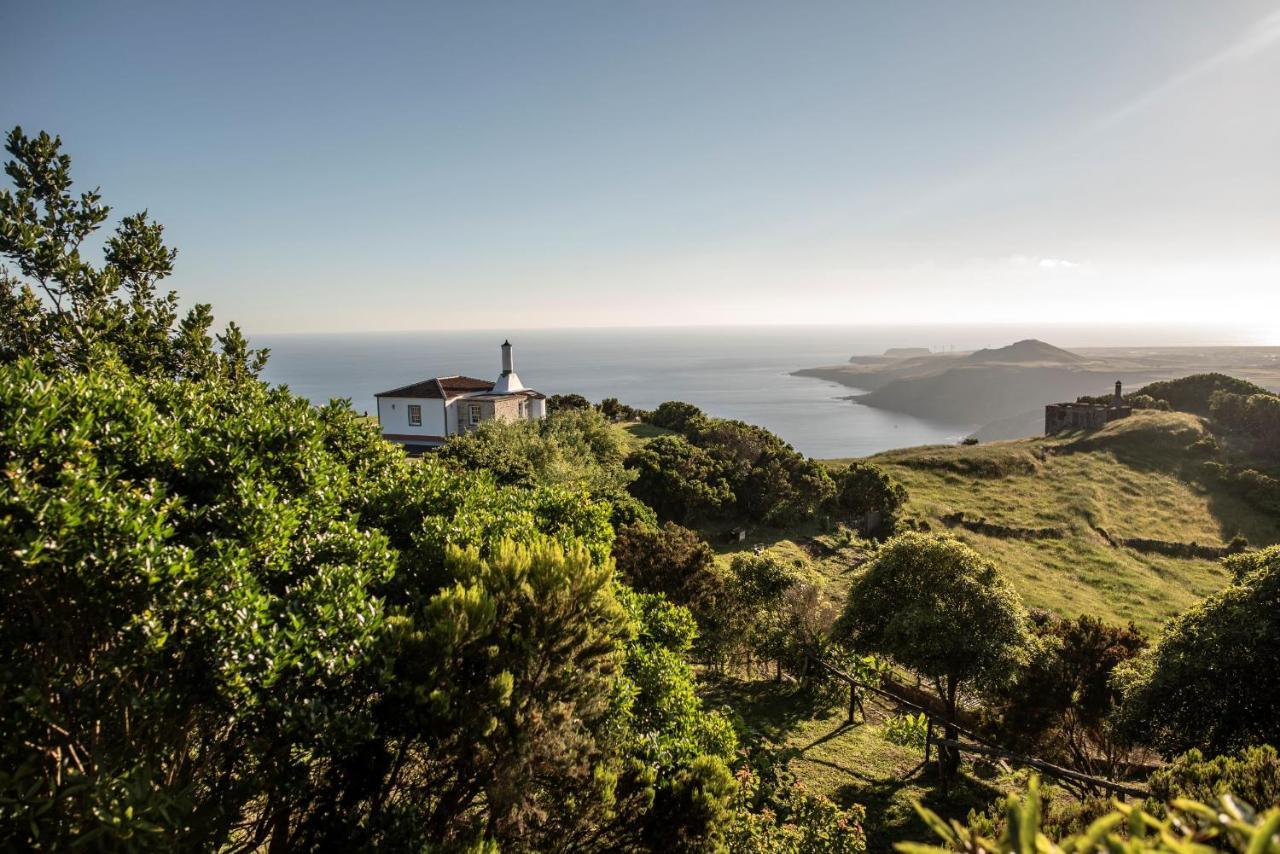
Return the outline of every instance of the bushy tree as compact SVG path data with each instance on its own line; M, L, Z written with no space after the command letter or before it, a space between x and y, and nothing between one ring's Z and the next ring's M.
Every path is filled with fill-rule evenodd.
M678 436L660 436L628 455L625 466L636 474L630 486L630 492L654 510L659 519L687 524L715 515L734 502L733 492L720 465L711 455Z
M751 659L776 662L779 667L787 639L782 636L787 626L787 615L782 606L786 594L802 580L798 568L768 554L740 553L731 562L723 594L706 620L704 652L717 663L736 662Z
M1280 672L1280 545L1259 551L1243 553L1223 560L1238 580L1169 622L1153 648L1120 673L1124 695L1119 721L1125 733L1137 741L1153 744L1168 755L1194 748L1222 754L1261 743L1280 743L1280 681L1265 675Z
M1215 393L1224 392L1240 395L1269 394L1265 389L1251 382L1219 373L1203 373L1175 379L1150 383L1140 389L1137 394L1159 401L1164 401L1174 410L1205 416L1211 415L1212 400Z
M560 394L547 396L546 405L548 413L592 409L592 404L580 394L570 394Z
M648 415L648 422L659 427L681 433L685 433L695 422L705 417L702 411L695 405L679 401L668 401L661 404Z
M998 694L1000 742L1018 746L1028 753L1055 759L1102 776L1112 776L1127 753L1123 744L1112 737L1108 721L1120 698L1112 677L1117 667L1139 655L1147 645L1145 637L1131 624L1126 627L1111 625L1087 615L1068 621L1040 611L1033 618L1034 631L1040 642L1030 662L1018 672L1017 678Z
M440 458L463 469L488 471L502 484L519 486L562 485L585 489L594 498L614 504L614 521L619 524L636 519L651 523L656 521L651 511L633 500L627 488L634 475L623 466L625 451L624 440L602 415L592 409L572 409L555 412L540 421L487 421L474 431L451 438L437 454Z
M622 578L635 590L645 593L661 594L677 604L688 607L696 614L713 607L722 590L724 582L715 565L715 555L711 548L696 532L667 521L659 527L634 523L619 527L613 547L613 555Z
M1220 391L1213 393L1210 406L1213 420L1225 429L1239 432L1253 439L1258 449L1267 454L1280 454L1280 396L1266 392L1245 395Z
M908 498L907 490L880 467L868 462L856 461L832 473L835 491L834 504L842 516L853 519L861 519L876 513L880 518L880 530L892 533L900 510Z
M30 138L17 126L8 134L6 148L11 157L4 168L15 188L0 190L0 255L15 263L19 277L0 269L0 361L29 357L48 367L67 366L88 369L105 346L134 373L161 376L256 375L265 363L267 352L251 350L234 323L217 340L222 354L215 353L210 306L199 303L180 319L176 292L159 293L158 285L171 274L176 252L163 244L163 228L144 212L124 217L105 243L104 262L95 266L81 252L111 216L96 189L74 194L69 157L61 151L61 139L42 133Z
M949 738L956 738L955 723L960 692L965 687L999 685L1011 678L1019 665L1025 662L1032 645L1026 614L1018 594L990 562L959 541L945 537L907 532L888 541L852 584L836 633L858 650L886 655L930 679L943 706Z

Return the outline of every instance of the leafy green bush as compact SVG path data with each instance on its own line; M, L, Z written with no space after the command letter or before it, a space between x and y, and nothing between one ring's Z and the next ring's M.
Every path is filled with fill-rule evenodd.
M707 543L693 531L668 521L658 528L633 523L618 528L612 554L622 578L631 586L640 592L661 594L678 604L688 607L697 613L713 607L724 586L724 580L715 565L715 554Z
M1259 744L1280 742L1280 682L1268 675L1280 672L1280 546L1224 558L1224 564L1238 580L1169 622L1155 646L1116 673L1125 694L1116 722L1130 738L1152 744L1169 756L1195 747L1219 754Z
M1257 813L1247 804L1228 795L1222 797L1217 808L1192 800L1175 800L1165 818L1156 818L1141 807L1117 802L1111 811L1093 821L1083 832L1055 841L1044 834L1044 814L1037 778L1032 777L1025 797L1011 793L1007 798L998 838L987 836L992 824L981 818L973 827L957 821L947 822L918 803L915 809L946 847L909 842L897 842L894 847L903 854L943 854L952 850L981 854L1101 854L1113 852L1169 852L1175 854L1221 850L1251 854L1274 854L1280 850L1280 808Z
M882 735L887 741L902 746L923 749L927 741L928 733L928 719L924 712L914 714L909 713L892 716L884 721Z
M871 463L855 462L834 472L835 492L834 504L844 516L860 519L874 513L880 517L878 531L892 533L899 511L909 498L906 489L879 467Z
M1280 807L1280 756L1270 744L1245 749L1234 755L1225 755L1206 759L1200 751L1193 749L1152 773L1148 781L1152 799L1167 804L1177 798L1187 798L1210 803L1227 793L1260 807Z

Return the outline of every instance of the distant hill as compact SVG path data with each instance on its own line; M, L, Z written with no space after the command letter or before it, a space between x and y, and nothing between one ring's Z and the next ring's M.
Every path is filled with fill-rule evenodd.
M1079 364L1087 361L1084 357L1036 339L1025 339L1000 348L977 350L962 359L966 364L1057 364L1064 365Z
M920 417L956 423L987 424L1034 410L1050 403L1075 399L1079 396L1106 392L1118 378L1127 383L1143 377L1097 373L1072 366L1049 364L1024 365L989 362L964 364L935 374L894 380L868 393L853 398L859 403L891 411L903 412Z
M897 347L886 349L883 354L886 358L912 358L931 355L931 350L926 347Z
M1227 574L1208 552L1224 548L1238 534L1257 547L1280 541L1280 520L1245 502L1236 491L1210 476L1202 447L1194 444L1207 434L1201 419L1187 413L1142 411L1095 432L966 446L933 446L890 451L871 458L904 483L910 494L908 516L936 531L947 531L968 542L1006 571L1028 604L1069 615L1094 614L1116 622L1133 620L1148 631L1227 583ZM1173 555L1179 546L1186 547L1187 555Z

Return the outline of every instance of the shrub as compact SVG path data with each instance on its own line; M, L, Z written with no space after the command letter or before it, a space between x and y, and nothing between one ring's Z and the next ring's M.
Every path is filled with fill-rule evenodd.
M668 521L658 528L633 523L618 529L613 551L618 570L629 585L640 592L660 594L695 611L711 606L724 583L715 568L715 555L710 546L693 531Z
M1125 694L1117 719L1124 733L1135 740L1154 744L1168 756L1194 747L1219 754L1262 743L1280 743L1280 681L1262 675L1280 672L1280 546L1239 554L1224 559L1224 564L1238 580L1170 622L1153 648L1116 673Z
M647 421L655 426L681 433L685 433L695 421L705 417L701 410L695 405L679 401L668 401L661 404L649 414Z
M893 716L885 720L882 731L882 735L887 741L901 746L924 749L928 735L928 719L924 712L916 714L902 714Z
M1245 749L1234 755L1225 755L1207 759L1196 749L1187 752L1153 773L1148 780L1152 798L1161 803L1169 803L1178 798L1188 798L1204 802L1214 802L1221 796L1229 793L1261 808L1280 807L1280 757L1270 744Z
M1045 835L1045 816L1037 778L1032 777L1025 796L1008 794L997 839L983 834L993 831L993 822L981 816L969 825L957 821L947 822L917 802L916 811L946 847L939 847L911 842L899 842L893 847L903 854L942 854L946 851L982 852L986 854L1031 854L1035 852L1062 852L1066 854L1091 854L1105 852L1164 852L1173 853L1220 850L1252 854L1272 854L1280 848L1275 836L1280 829L1280 808L1258 814L1247 803L1225 796L1215 808L1193 800L1178 800L1162 820L1144 811L1142 807L1116 802L1110 811L1093 821L1085 830L1056 842Z
M855 462L834 472L835 492L834 504L845 517L859 519L875 513L881 518L877 531L892 532L899 512L908 499L906 489L879 467L871 463Z

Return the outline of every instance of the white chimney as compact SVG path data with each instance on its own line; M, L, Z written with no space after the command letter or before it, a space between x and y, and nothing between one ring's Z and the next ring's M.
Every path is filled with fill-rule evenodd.
M524 387L514 369L512 347L509 341L504 341L501 348L502 356L502 372L495 385L493 391L500 394L522 391Z

